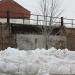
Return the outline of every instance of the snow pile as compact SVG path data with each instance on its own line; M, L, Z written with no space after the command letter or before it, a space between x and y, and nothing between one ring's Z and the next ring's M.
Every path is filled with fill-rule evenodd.
M64 50L58 49L58 50L54 48L49 49L47 50L43 49L39 49L27 51L21 50L23 51L21 51L17 49L11 48L10 47L8 48L4 51L0 51L0 75L43 75L58 74L75 74L75 52L73 51L68 51L68 49L62 49Z

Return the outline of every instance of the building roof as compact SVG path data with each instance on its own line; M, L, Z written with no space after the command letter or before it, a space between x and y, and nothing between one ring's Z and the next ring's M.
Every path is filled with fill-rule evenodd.
M10 17L13 18L21 18L25 17L26 18L30 18L30 11L23 7L13 0L1 0L0 3L0 17L7 17L7 11L9 11Z

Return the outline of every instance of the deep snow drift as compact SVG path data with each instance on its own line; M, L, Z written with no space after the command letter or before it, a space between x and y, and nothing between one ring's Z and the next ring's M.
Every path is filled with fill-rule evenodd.
M11 48L10 47L8 48L4 51L0 51L0 75L43 75L58 74L75 74L75 52L73 51L68 51L68 49L62 49L64 50L58 49L58 50L54 48L49 49L47 50L43 49L39 49L26 51L23 50L21 51L17 49Z

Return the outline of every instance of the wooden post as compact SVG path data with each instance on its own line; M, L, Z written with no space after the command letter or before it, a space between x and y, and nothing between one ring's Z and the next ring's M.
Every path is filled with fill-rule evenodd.
M7 25L11 24L10 23L10 14L8 10L7 11Z
M37 16L37 26L38 24L38 14Z
M63 17L61 17L61 27L63 27Z
M61 17L61 22L60 31L60 35L63 35L64 28L62 27L64 27L63 24L63 17Z

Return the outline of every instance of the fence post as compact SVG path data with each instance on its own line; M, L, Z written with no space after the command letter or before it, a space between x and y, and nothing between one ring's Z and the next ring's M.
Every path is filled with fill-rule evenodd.
M60 35L63 35L64 28L63 27L63 17L61 17L61 22L60 31Z
M10 23L10 14L8 10L7 11L7 25L11 24Z
M38 19L39 15L37 15L37 26L38 24Z
M61 27L63 27L63 17L61 17Z

